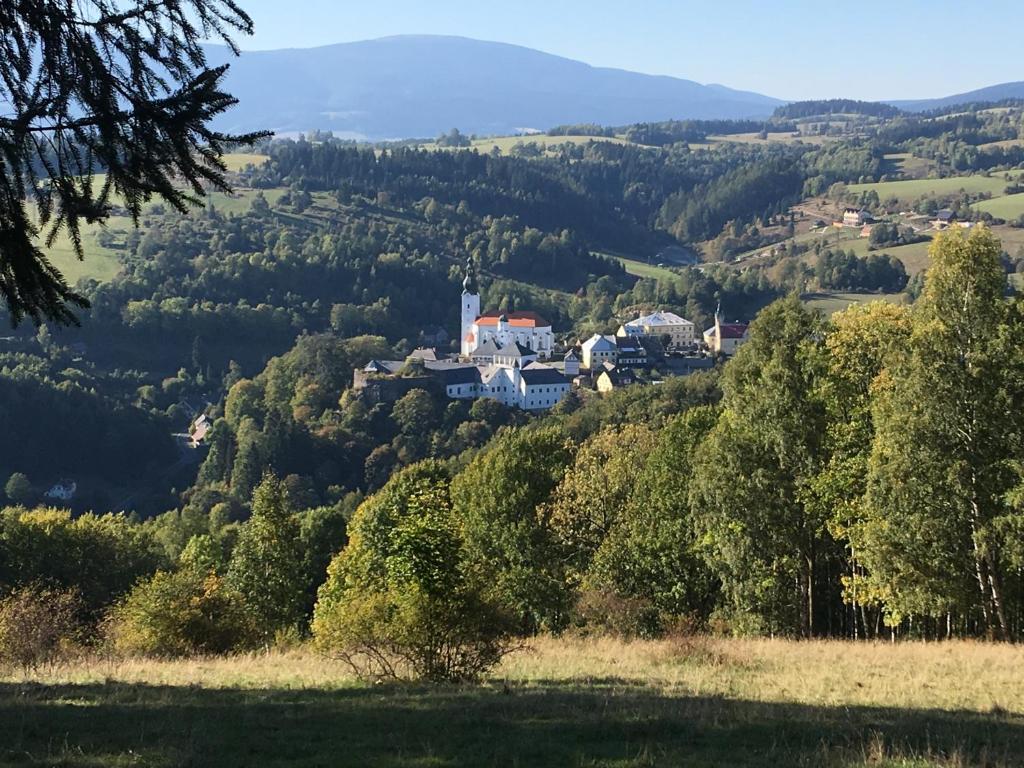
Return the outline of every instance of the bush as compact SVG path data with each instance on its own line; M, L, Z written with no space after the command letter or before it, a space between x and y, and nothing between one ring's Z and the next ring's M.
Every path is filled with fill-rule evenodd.
M78 643L82 635L82 626L79 620L81 602L76 591L29 586L19 589L0 601L0 663L19 667L24 671L33 671L42 666L53 664Z
M245 607L242 597L215 574L201 574L191 569L177 572L159 571L149 580L138 585L121 604L113 609L109 618L108 635L115 649L123 653L173 657L197 654L221 654L253 647L259 642L255 623Z
M432 681L457 681L477 679L513 648L510 619L465 573L466 544L451 509L446 472L437 464L424 463L398 473L379 493L360 506L351 523L349 545L329 564L327 581L320 589L312 625L318 649L347 663L362 678L414 678Z

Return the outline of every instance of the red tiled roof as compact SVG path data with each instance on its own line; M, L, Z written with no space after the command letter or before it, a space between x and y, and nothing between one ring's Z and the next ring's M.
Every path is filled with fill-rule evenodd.
M746 332L748 327L747 324L738 323L724 324L724 323L720 325L722 339L723 338L742 338Z
M509 327L525 327L529 328L544 327L550 326L550 323L536 313L528 311L521 312L499 313L490 313L480 316L476 319L476 323L481 326L497 326L499 317L504 314L508 321Z

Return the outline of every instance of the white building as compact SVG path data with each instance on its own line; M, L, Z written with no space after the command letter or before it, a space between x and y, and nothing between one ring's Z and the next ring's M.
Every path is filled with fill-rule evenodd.
M694 323L674 313L666 311L659 311L638 318L622 325L617 332L618 337L638 336L659 337L669 336L671 346L684 346L693 344L696 340L696 327Z
M715 313L715 325L704 331L703 335L705 343L712 352L716 354L733 355L739 346L749 338L749 328L747 323L722 323L720 309Z
M535 351L541 359L548 359L552 352L554 338L551 324L534 312L481 313L479 291L474 267L471 258L466 265L466 275L464 279L460 312L461 318L460 353L465 358L471 358L478 347L492 340L496 346L501 347L517 344Z
M618 347L614 336L609 336L594 334L582 344L582 361L583 367L592 371L599 367L606 362L614 363L617 361Z
M66 479L62 479L52 486L44 495L46 498L64 501L69 501L73 499L77 491L77 484L74 480Z
M471 399L485 397L497 400L507 406L530 410L545 410L557 404L568 394L570 387L569 380L553 367L533 361L522 368L517 364L509 365L494 364L460 369L450 377L447 383L447 395L454 399Z

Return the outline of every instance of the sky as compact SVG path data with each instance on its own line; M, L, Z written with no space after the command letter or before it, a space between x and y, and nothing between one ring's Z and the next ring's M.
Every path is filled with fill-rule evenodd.
M403 34L448 34L518 44L593 64L713 83L787 99L841 97L871 100L939 97L1007 81L1024 80L1024 65L1019 42L1024 16L1023 0L984 0L952 2L945 0L861 0L857 2L789 0L713 0L697 3L686 0L520 0L497 2L490 0L379 0L372 2L345 0L238 0L255 21L255 35L238 41L243 49L301 48Z

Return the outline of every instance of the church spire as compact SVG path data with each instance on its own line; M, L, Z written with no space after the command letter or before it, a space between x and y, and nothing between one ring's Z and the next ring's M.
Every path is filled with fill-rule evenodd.
M477 281L475 267L471 256L466 259L465 277L463 281L463 294L479 295L479 291Z

